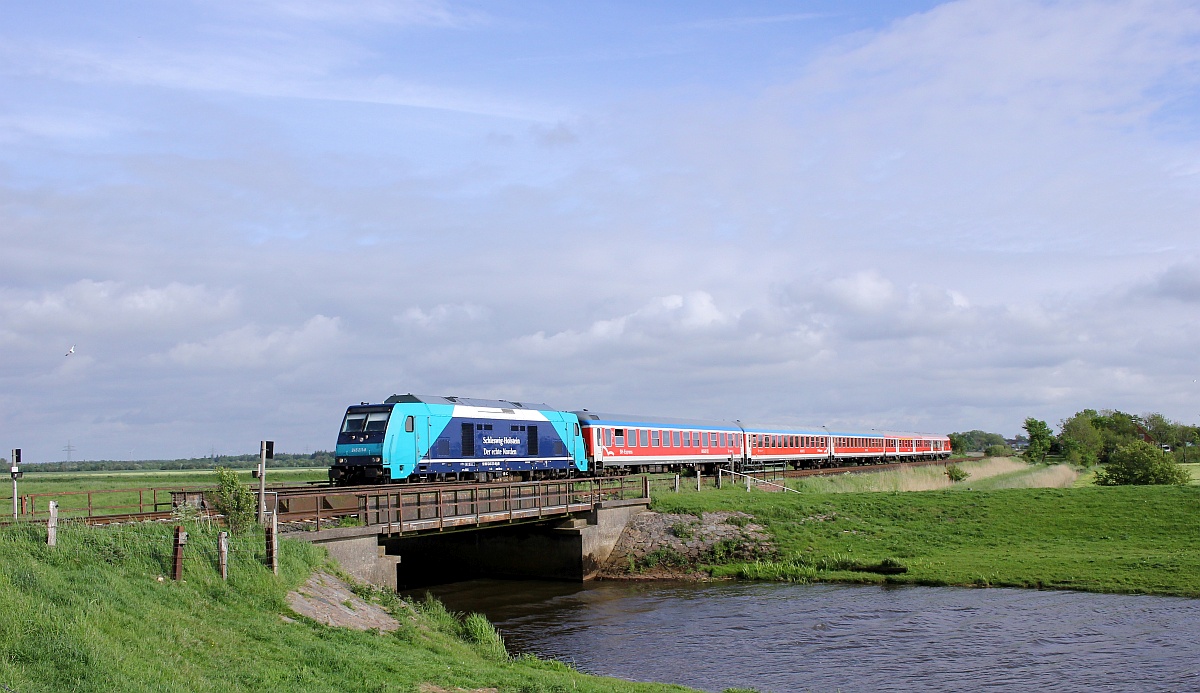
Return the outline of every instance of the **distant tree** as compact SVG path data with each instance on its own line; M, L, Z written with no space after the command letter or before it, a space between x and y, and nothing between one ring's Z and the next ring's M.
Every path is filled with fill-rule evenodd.
M1190 482L1190 476L1186 470L1177 463L1159 447L1143 441L1136 441L1119 447L1113 452L1108 463L1095 475L1095 484L1104 486L1127 485L1148 485L1159 484L1184 485Z
M1025 421L1023 427L1029 438L1029 444L1024 454L1025 458L1032 462L1044 462L1045 456L1049 451L1054 437L1049 427L1045 422L1029 416Z
M1091 466L1098 463L1104 448L1104 438L1094 425L1094 421L1098 415L1095 410L1085 409L1074 416L1061 422L1059 439L1064 455L1070 463L1085 466Z
M1005 445L1006 441L1002 435L978 430L973 431L952 433L949 436L951 440L952 451L957 453L976 452L982 452L990 445Z
M1143 426L1155 444L1161 445L1166 444L1173 449L1179 447L1183 439L1180 425L1175 423L1160 413L1147 413L1142 418Z

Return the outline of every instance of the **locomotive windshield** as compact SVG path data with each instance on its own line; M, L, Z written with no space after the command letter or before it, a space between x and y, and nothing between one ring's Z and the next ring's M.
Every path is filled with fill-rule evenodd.
M391 411L374 412L352 411L346 414L342 429L344 433L380 432L386 430L388 419Z

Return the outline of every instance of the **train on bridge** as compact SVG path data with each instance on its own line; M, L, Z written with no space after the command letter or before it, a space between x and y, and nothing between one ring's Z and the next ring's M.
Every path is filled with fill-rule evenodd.
M364 403L347 408L338 437L334 462L329 471L330 482L339 485L467 480L484 481L501 478L544 479L675 471L693 469L711 475L719 468L741 472L772 468L815 468L949 458L950 441L947 435L883 431L831 431L824 429L745 425L740 422L722 422L577 411L558 411L544 404L407 394L391 396L380 404Z

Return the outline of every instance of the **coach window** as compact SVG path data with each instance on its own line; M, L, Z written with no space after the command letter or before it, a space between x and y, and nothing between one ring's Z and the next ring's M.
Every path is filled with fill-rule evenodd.
M625 429L617 428L619 429L615 429L615 445L621 447L625 447Z
M660 447L660 432L657 430L653 430L651 433L651 438L650 443L651 447Z
M645 429L641 430L639 435L641 447L648 447L649 443L649 431Z

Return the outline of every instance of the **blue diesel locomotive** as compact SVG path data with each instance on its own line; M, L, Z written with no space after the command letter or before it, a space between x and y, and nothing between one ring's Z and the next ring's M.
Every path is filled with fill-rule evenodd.
M532 479L567 477L588 472L588 461L578 419L574 413L553 410L546 405L494 400L408 395L394 395L381 404L364 404L348 407L337 440L334 465L329 469L330 482L340 485L388 483L394 481L467 480L485 481L506 474Z

